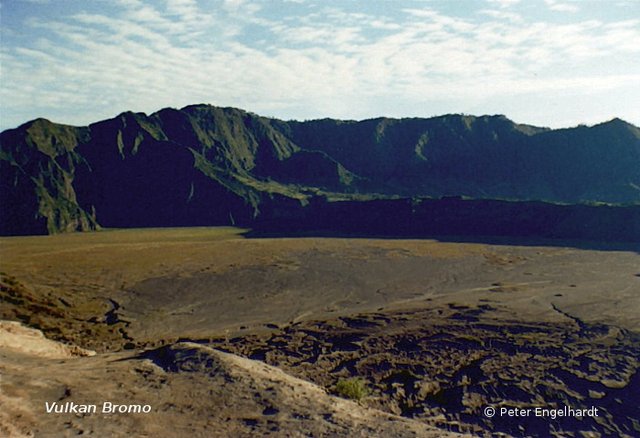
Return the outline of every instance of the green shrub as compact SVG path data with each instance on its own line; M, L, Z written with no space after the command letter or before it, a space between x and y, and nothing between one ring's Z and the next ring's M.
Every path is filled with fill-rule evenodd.
M349 378L345 379L341 379L337 382L336 387L336 393L342 397L358 401L362 400L365 397L369 394L369 390L367 384L365 380L360 378Z

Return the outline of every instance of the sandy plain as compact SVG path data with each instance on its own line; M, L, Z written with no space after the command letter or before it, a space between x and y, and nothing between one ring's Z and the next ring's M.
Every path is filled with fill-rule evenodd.
M22 436L184 436L185 431L196 436L438 436L459 432L475 435L557 436L640 435L640 248L590 249L590 244L472 243L430 240L327 238L245 238L241 230L229 228L187 228L179 229L111 230L96 233L0 239L1 318L41 330L48 339L98 352L95 356L82 355L79 349L52 358L20 347L22 341L0 344L2 433ZM45 402L101 403L106 400L153 405L152 413L107 415L46 414ZM602 415L595 418L486 417L485 407L566 407L599 407ZM366 380L370 394L357 404L335 396L337 380L355 376ZM2 336L37 336L10 324Z

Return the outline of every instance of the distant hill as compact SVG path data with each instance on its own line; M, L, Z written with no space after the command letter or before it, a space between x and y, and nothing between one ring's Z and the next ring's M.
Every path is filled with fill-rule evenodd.
M195 105L179 109L163 109L150 115L130 112L83 127L60 125L41 118L0 133L0 234L42 234L112 227L219 225L248 225L274 223L279 216L307 218L313 206L342 201L361 206L397 199L415 200L449 198L526 202L537 201L553 204L640 204L640 129L619 119L589 127L554 130L515 123L502 116L445 115L440 117L349 121L326 119L301 122L270 119L237 109ZM624 212L636 211L633 205Z

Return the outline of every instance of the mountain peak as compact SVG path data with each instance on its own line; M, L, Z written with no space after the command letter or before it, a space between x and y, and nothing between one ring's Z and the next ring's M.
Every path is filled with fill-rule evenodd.
M28 121L20 125L16 128L15 129L19 130L24 129L28 129L32 127L42 127L54 125L55 123L46 118L38 117L38 118L31 120Z
M640 128L619 118L616 117L608 121L598 124L594 125L593 128L604 130L608 130L613 132L624 133L629 133L637 139L640 139Z
M608 121L601 123L595 126L598 126L603 125L608 126L614 126L631 127L635 127L634 125L624 120L617 117L614 117Z

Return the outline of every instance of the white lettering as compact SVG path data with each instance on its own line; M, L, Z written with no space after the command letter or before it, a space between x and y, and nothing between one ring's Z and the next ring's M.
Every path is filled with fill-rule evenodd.
M89 404L78 404L71 401L67 401L62 404L58 402L45 402L45 412L48 414L61 414L65 413L72 414L91 414L97 412L97 405ZM100 412L104 414L112 414L116 413L125 414L131 414L150 413L152 409L151 405L131 404L115 404L109 401L104 401Z
M117 413L151 413L151 405L143 405L133 404L129 405L119 404L114 404L110 402L103 402L102 413L108 413L106 414Z
M60 405L58 402L45 402L45 409L46 413L54 413L58 414L65 413L79 414L92 413L96 413L97 409L97 406L92 404L78 404L72 401L68 401Z

